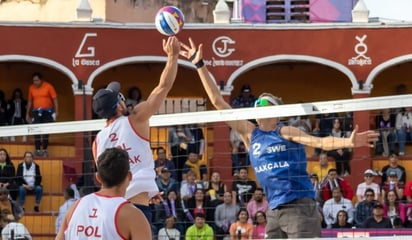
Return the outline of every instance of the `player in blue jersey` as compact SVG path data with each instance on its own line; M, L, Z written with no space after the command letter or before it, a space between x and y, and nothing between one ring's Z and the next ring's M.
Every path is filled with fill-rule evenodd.
M321 236L321 220L316 206L315 195L307 170L307 162L305 150L305 145L326 150L367 146L372 146L378 139L379 134L372 131L357 133L357 125L349 138L322 137L322 138L309 135L298 128L290 126L284 126L275 118L256 119L258 126L248 120L230 121L226 122L230 127L240 133L241 137L249 151L250 160L256 174L257 179L264 190L271 210L267 211L267 223L266 230L267 238L305 238ZM182 50L180 54L196 65L199 76L212 104L218 109L230 109L231 107L224 99L216 85L210 77L207 69L202 60L202 45L197 46L189 39L190 46L181 43ZM255 107L262 107L282 104L282 100L268 93L262 93L255 103Z

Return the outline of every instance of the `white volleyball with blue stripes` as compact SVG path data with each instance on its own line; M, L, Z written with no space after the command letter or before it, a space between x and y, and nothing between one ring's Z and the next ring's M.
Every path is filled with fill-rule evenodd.
M184 23L184 16L180 9L176 7L172 6L165 6L158 11L156 15L155 22L156 27L158 31L162 34L167 36L171 36L175 35L181 31L183 27Z

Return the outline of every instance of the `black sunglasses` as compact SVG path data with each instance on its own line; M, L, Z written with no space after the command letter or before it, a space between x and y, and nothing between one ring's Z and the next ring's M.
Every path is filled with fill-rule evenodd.
M111 107L114 109L115 109L117 105L121 102L125 102L126 100L123 94L121 93L119 93L118 96L118 101Z

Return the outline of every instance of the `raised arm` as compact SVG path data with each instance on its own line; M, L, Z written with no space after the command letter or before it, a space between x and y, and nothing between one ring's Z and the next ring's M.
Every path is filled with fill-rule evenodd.
M182 43L181 42L181 47L187 51L182 50L179 54L185 57L194 64L196 65L198 72L199 76L211 102L215 108L219 110L226 109L231 109L231 107L224 99L212 78L211 78L207 69L203 62L203 46L201 43L196 49L196 46L190 37L189 40L190 47Z
M281 132L281 136L291 141L297 142L305 145L329 151L330 150L345 148L362 147L373 147L374 142L378 141L379 134L371 130L365 131L358 134L358 127L357 125L349 138L325 137L316 137L308 134L295 127L282 127Z
M165 66L160 77L159 83L152 91L148 97L147 100L135 106L132 115L132 119L138 119L139 121L148 120L151 116L157 112L164 101L168 93L171 89L174 83L177 74L178 64L178 60L180 48L180 43L176 37L170 37L166 40L163 40L163 49L167 56L167 61Z
M227 109L231 109L231 106L225 101L218 88L216 84L210 76L207 68L203 62L203 47L201 43L197 48L191 38L189 38L189 47L185 44L181 43L183 49L179 54L185 57L190 61L197 67L197 71L202 82L204 88L212 104L216 109L220 110ZM254 124L246 120L240 120L238 121L230 121L226 122L227 124L241 134L242 138L249 138L248 136L256 126ZM249 139L245 142L250 143Z

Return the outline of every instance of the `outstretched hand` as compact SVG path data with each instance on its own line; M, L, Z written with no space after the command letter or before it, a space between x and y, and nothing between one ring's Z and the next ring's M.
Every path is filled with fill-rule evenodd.
M350 138L352 143L353 143L353 147L365 147L363 146L372 147L370 148L374 147L374 143L375 143L378 141L379 137L379 133L376 132L371 130L366 131L359 133L358 132L358 125L356 125L356 126L352 133Z
M194 64L198 63L203 57L202 44L199 44L198 48L190 37L189 39L189 46L181 42L180 44L181 46L184 50L181 50L179 54L184 57L186 58Z
M179 40L176 37L172 36L174 37L169 37L167 40L163 39L163 49L165 53L169 56L178 56L180 51L180 44Z

